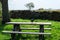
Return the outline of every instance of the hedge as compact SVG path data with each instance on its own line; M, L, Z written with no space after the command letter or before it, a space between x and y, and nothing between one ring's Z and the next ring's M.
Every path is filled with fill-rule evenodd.
M14 11L10 11L11 17L12 18L17 18L30 19L32 18L37 19L44 19L45 20L46 19L51 20L55 20L60 21L60 12L52 11L54 12L43 11L45 12L38 12L26 10L12 10Z

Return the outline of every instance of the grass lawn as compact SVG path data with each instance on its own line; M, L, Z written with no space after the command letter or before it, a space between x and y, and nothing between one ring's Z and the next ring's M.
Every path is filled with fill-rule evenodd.
M51 22L53 24L51 26L45 25L45 27L51 27L53 29L51 30L45 30L45 32L51 32L53 34L49 35L45 35L45 39L48 40L60 40L60 22L49 20L45 20L37 19L33 21L36 22ZM4 30L12 30L13 29L13 25L5 25L7 24L4 25L0 24L0 40L9 40L11 38L10 34L5 34L1 32ZM22 34L21 39L19 40L23 39L24 40L38 40L38 35L30 35ZM22 29L23 28L39 28L39 25L20 25ZM12 22L30 22L30 20L26 19L11 19ZM39 30L21 30L27 32L29 31L32 32L39 32ZM1 22L0 21L0 23L1 23Z

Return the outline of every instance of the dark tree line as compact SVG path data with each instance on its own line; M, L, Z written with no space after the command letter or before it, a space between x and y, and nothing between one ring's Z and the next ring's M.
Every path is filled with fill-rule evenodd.
M18 10L14 11L14 10L10 12L11 16L11 18L18 18L29 19L33 18L36 19L40 19L47 20L45 19L52 20L60 21L60 12L52 11L54 12L46 12L48 11L40 12L34 12L33 10L33 12L26 10Z

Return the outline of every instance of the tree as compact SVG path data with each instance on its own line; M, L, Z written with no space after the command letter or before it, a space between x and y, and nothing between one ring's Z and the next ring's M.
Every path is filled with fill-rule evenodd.
M34 5L33 2L29 2L31 3L28 3L25 5L30 11L33 7L34 9Z
M2 8L2 24L5 24L6 22L10 22L10 18L8 10L8 0L1 0Z

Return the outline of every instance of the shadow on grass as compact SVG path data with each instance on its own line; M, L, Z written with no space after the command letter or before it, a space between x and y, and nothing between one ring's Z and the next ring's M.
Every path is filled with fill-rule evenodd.
M34 36L30 35L26 34L28 35L21 35L21 40L36 40L40 37L35 35Z
M5 24L0 24L0 32L2 32L3 31L5 26L7 25Z

